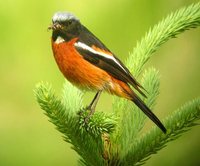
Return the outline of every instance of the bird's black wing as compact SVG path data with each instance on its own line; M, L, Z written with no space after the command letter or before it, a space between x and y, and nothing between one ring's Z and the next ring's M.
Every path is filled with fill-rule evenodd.
M84 27L82 28L84 28L80 34L78 41L75 43L75 47L78 52L82 55L84 59L88 61L94 65L104 70L110 74L115 78L127 83L131 84L134 88L144 96L146 97L146 95L142 92L140 88L141 88L145 89L140 85L121 61L114 55L111 52L103 43ZM93 46L99 49L97 50L95 49L91 46Z

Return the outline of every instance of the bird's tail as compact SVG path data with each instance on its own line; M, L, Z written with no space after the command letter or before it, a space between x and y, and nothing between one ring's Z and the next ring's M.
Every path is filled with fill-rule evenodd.
M148 107L139 97L130 87L127 83L121 81L113 78L113 84L116 85L112 87L116 87L120 86L120 88L112 89L111 88L109 92L119 96L122 97L127 98L125 99L131 100L148 116L165 134L166 132L166 128L164 126L156 116Z
M132 100L146 115L160 128L165 134L167 130L166 129L159 119L157 117L148 107L135 93L133 96L132 94Z

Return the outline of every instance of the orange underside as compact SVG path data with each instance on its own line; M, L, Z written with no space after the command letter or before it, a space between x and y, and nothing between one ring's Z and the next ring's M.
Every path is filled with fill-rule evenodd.
M99 90L105 90L113 94L129 99L131 99L132 91L129 86L125 83L121 81L114 78L105 71L97 67L85 60L83 58L76 50L74 47L74 43L76 42L77 38L75 38L68 42L65 42L57 44L52 41L52 45L54 56L60 70L67 79L73 84L82 89L89 89L98 91Z

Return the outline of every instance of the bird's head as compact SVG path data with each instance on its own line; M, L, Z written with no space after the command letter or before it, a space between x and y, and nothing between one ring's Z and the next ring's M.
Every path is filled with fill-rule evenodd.
M70 40L71 38L76 37L79 33L81 28L81 24L78 18L73 15L72 13L66 12L57 12L53 15L52 20L52 25L51 25L47 28L53 31L53 38L54 42L56 40L58 36L61 37L66 40Z

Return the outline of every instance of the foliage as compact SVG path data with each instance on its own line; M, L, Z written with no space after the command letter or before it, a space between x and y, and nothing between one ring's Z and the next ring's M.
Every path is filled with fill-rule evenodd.
M57 97L48 83L39 83L35 90L37 100L41 107L52 123L56 125L57 129L63 134L65 141L71 143L73 148L80 156L79 165L86 165L142 165L150 156L166 146L167 143L178 138L181 134L196 125L197 120L200 118L200 97L186 104L163 120L164 125L166 126L168 130L167 134L163 134L157 127L152 127L148 132L140 133L145 124L146 117L136 107L125 100L115 97L113 105L113 110L114 114L109 114L101 112L97 112L90 118L88 123L85 123L84 118L88 114L82 103L82 92L75 88L70 83L66 82L63 89L63 94L61 100ZM200 24L200 2L181 9L171 14L151 29L149 31L143 39L139 42L130 55L126 63L128 67L135 76L139 76L144 65L151 56L160 46L171 38L175 37L179 34L191 28L197 28ZM152 110L159 93L159 75L157 69L151 68L144 71L141 82L148 93L148 98L143 100Z

